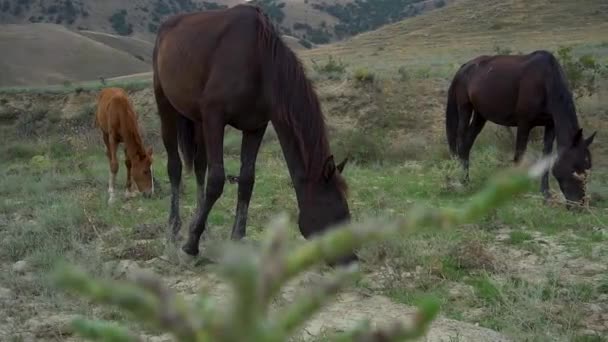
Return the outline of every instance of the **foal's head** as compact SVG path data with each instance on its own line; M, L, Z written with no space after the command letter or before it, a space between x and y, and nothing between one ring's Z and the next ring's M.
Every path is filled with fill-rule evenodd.
M592 165L589 147L595 138L596 132L586 139L583 138L582 129L579 129L575 135L569 148L562 152L552 169L553 174L557 180L561 190L568 202L569 209L573 203L582 204L586 197L586 187Z
M142 153L138 153L135 158L131 162L131 170L132 176L134 181L137 186L138 190L146 196L153 194L154 190L153 182L152 165L153 160L152 155L153 152L151 147Z

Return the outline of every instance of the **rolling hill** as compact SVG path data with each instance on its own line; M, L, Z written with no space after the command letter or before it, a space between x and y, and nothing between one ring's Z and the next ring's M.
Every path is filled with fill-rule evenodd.
M360 65L375 66L375 68L392 68L396 65L442 65L455 60L463 60L476 55L508 50L524 52L539 49L554 49L561 45L586 45L590 48L605 46L608 42L608 3L604 0L462 0L438 10L377 29L340 42L302 53L305 58L319 58L329 55ZM377 63L381 57L382 63Z
M132 48L136 47L138 43L128 42L129 38L124 38L123 43L130 49L121 50L105 44L57 25L40 23L24 25L0 25L0 50L2 54L0 61L0 87L9 86L24 86L56 84L71 81L95 80L101 77L111 77L147 71L150 69L149 63L139 59L127 51ZM136 53L143 54L145 49L140 51Z
M12 1L0 0L0 23L24 24L41 22L59 24L70 28L130 36L151 41L160 23L169 16L177 13L233 6L240 3L250 2L245 0L144 0L136 1L106 0L102 1L86 0L48 0L42 1L28 0ZM329 0L253 0L264 8L281 26L285 34L304 39L314 44L325 43L361 32L442 6L454 0ZM369 11L370 7L377 9Z
M581 0L574 2L563 0L458 0L444 1L442 5L437 0L416 3L426 13L339 41L305 50L299 36L284 36L289 46L299 51L305 61L322 59L329 55L340 58L349 64L390 72L403 65L422 66L436 73L443 68L451 70L461 62L475 55L510 50L514 52L538 49L553 49L560 45L586 45L590 50L605 46L608 40L608 2L601 0ZM95 80L100 77L126 79L134 73L137 79L145 78L150 69L153 33L147 32L142 20L154 19L157 12L172 13L180 10L174 6L163 10L157 8L159 2L148 0L130 3L115 1L62 0L62 6L51 10L52 5L41 8L39 2L21 1L30 5L21 10L20 15L15 15L11 6L7 12L0 0L0 22L27 22L27 24L0 26L0 46L6 51L0 64L0 71L3 75L0 86L32 86L56 83ZM280 9L285 15L281 21L284 28L306 20L313 27L339 27L345 24L338 17L346 18L343 12L331 12L338 8L351 8L349 13L355 18L357 12L349 0L324 1L320 0L289 0ZM123 6L128 7L123 25L128 25L132 31L128 36L115 34L113 24L106 19ZM26 18L49 12L56 14L45 19L57 21L57 13L64 13L59 25L30 23ZM179 1L185 9L215 8L208 2ZM79 16L70 17L65 14L67 3L78 9ZM242 0L217 0L221 6L233 6ZM367 24L362 21L350 20L350 30ZM272 6L278 4L273 0L263 0L271 8L267 11L273 16ZM378 1L378 12L387 8L384 1ZM173 4L173 0L161 3Z

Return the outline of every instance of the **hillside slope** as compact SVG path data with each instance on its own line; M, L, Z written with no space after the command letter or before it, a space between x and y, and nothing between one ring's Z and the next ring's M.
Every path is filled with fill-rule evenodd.
M249 1L243 0L142 0L136 1L108 0L101 1L91 0L47 0L43 1L27 0L14 1L2 0L0 4L0 23L14 23L21 24L42 22L59 24L70 28L132 36L151 41L160 23L172 14L225 7L229 7ZM391 1L369 0L277 0L255 0L275 19L279 22L285 34L305 39L315 44L333 41L338 38L337 31L350 32L345 36L376 28L381 25L398 20L406 16L415 15L456 0L399 0ZM378 10L368 11L370 6Z
M370 32L359 35L347 40L302 53L307 58L317 58L327 55L333 55L346 60L368 65L381 64L380 67L408 64L444 64L456 60L462 61L478 54L494 53L497 48L523 52L539 49L553 49L560 45L582 44L587 45L600 45L608 42L608 3L604 0L462 0L440 9Z
M77 32L89 38L121 51L127 52L136 58L148 63L152 62L153 43L147 41L129 37L119 36L101 32L89 31L83 30Z
M149 71L149 64L136 58L127 52L116 49L57 25L49 24L30 24L28 25L0 25L0 50L2 54L0 61L0 87L7 86L21 86L55 84L67 81L75 81L94 80L100 77L110 77Z

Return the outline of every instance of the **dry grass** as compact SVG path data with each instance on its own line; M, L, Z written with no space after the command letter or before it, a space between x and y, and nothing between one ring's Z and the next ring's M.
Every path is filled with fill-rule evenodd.
M99 43L93 40L57 25L45 24L34 24L30 25L0 25L0 51L2 51L2 60L0 64L0 87L15 86L47 85L61 83L67 81L77 81L94 80L100 77L110 77L141 72L149 70L149 65L127 53Z
M440 66L457 67L468 58L479 54L492 53L497 46L524 52L539 49L552 49L560 45L585 44L604 44L608 33L608 10L604 0L582 0L578 1L560 0L462 0L435 11L372 31L357 36L345 41L302 53L306 59L330 55L380 70L391 69L399 65L431 66L435 69Z
M91 39L123 52L127 52L136 58L148 63L152 63L152 58L153 44L148 41L130 37L121 36L100 32L81 30L79 33Z

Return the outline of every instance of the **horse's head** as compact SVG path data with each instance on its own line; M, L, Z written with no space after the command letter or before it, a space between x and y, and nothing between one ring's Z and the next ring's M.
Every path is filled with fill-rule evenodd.
M320 177L310 180L303 191L306 192L306 198L301 205L298 223L301 231L305 237L322 232L329 226L347 222L350 218L350 213L346 197L346 185L341 175L347 159L338 165L335 165L333 156L330 156L324 164Z
M152 156L153 152L151 147L142 153L144 154L140 153L131 161L131 170L132 176L134 181L137 186L138 190L146 196L153 194L154 190L153 183L152 164L153 160Z
M589 150L589 146L593 141L597 132L594 132L591 136L586 139L583 138L582 129L579 129L575 135L569 148L565 149L559 157L552 169L553 174L559 183L560 188L566 199L569 203L567 208L571 208L571 203L577 203L582 204L586 196L586 186L592 165L591 154Z

